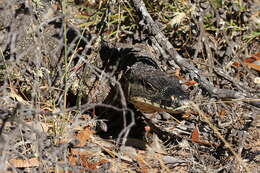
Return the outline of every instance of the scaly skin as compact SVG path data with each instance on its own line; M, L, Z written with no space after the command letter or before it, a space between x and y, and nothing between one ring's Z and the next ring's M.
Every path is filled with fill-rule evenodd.
M122 49L122 45L112 47L112 48L108 45L103 46L103 53L106 52L106 58L109 58L109 53L112 60L112 64L117 66L118 72L123 72L123 79L121 79L121 83L124 89L127 100L131 103L138 109L142 112L146 113L163 112L178 113L182 110L176 110L176 108L180 107L186 104L188 98L186 93L182 89L178 79L176 77L170 76L161 70L150 54L142 47L125 45L124 45Z

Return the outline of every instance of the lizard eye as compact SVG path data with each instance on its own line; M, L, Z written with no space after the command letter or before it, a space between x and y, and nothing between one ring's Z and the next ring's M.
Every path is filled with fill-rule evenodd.
M154 86L150 83L145 81L143 81L143 85L146 86L144 87L151 91L155 91L156 90Z

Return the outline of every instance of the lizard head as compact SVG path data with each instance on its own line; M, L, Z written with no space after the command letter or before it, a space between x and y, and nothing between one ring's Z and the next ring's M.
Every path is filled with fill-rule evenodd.
M178 79L176 77L170 76L163 72L148 65L141 63L137 63L131 67L128 71L126 75L128 85L127 90L128 88L127 96L129 101L135 105L140 111L148 113L157 112L169 112L176 113L181 112L174 109L186 105L188 100L188 96L183 90L180 84Z

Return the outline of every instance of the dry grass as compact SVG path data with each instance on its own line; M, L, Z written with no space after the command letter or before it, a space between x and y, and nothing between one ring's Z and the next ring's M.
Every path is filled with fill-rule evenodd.
M0 4L0 138L0 172L148 172L259 172L259 109L239 100L222 101L210 95L197 84L185 85L195 104L184 114L169 119L156 116L151 122L128 105L120 84L113 70L108 72L99 55L100 40L130 44L140 43L151 44L145 26L130 1L107 1L77 0L60 1L2 0ZM192 3L184 0L172 1L155 1L144 1L150 14L179 53L204 72L203 74L217 87L249 92L259 96L259 85L253 81L259 76L258 68L248 68L247 58L259 52L259 4L255 1L200 1ZM159 66L169 74L175 74L186 84L191 82L188 72L172 72L177 69L169 61L158 56ZM116 105L106 102L112 88L119 88L119 101ZM150 45L155 53L159 52L155 45Z

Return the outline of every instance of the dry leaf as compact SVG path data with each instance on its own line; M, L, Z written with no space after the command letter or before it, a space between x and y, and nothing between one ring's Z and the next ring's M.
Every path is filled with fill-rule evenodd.
M105 160L104 159L97 162L92 163L88 162L89 158L91 157L90 152L85 150L81 150L77 148L72 148L70 151L70 153L68 159L71 164L72 165L77 166L75 165L79 165L85 168L92 169L98 169L98 166L106 162L108 162L109 161Z
M222 119L227 115L228 111L226 109L222 109L219 113L221 119Z
M9 162L13 166L17 168L24 168L37 167L41 164L40 163L38 159L39 158L32 158L27 160L19 159L10 159Z
M148 167L148 165L139 153L136 158L138 164L141 170L140 172L144 173L148 173L149 172L148 169L147 165Z
M196 142L200 141L199 136L199 132L197 127L195 127L192 133L192 134L191 138L193 142Z
M68 159L70 163L72 166L76 166L79 160L78 156L76 155L72 155L72 154L68 156Z
M196 126L193 131L192 134L191 138L193 142L195 142L199 144L211 146L215 146L215 147L219 145L213 143L202 140L200 138L198 127Z
M250 58L245 58L244 61L244 63L249 64L249 63L253 63L255 60L255 58L249 57Z
M76 134L76 138L79 140L79 144L76 146L80 147L84 146L88 140L89 140L93 133L93 131L87 127L84 128L84 129L80 131Z
M185 82L185 85L190 86L192 86L198 84L198 82L193 80L192 80Z
M103 159L99 161L94 163L88 163L88 168L90 169L94 169L92 170L98 169L99 166L109 161L106 161L108 160Z
M248 67L258 71L260 71L260 65L259 65L252 63L247 65L249 66Z
M260 60L260 52L258 52L255 54L251 56L253 57L257 60Z
M235 67L240 67L241 65L241 63L237 61L236 61L232 63L232 66Z
M182 113L181 117L185 119L188 119L192 114L194 114L192 115L197 114L189 109L188 110L183 113Z
M248 67L258 71L260 71L260 52L257 52L257 53L248 58L244 59L244 62Z
M103 159L97 162L92 163L88 162L89 158L89 156L87 155L75 155L71 154L68 158L69 162L74 166L79 165L85 168L93 170L98 169L98 167L104 163L108 162L107 160Z
M178 67L175 71L174 76L175 74L175 78L176 77L180 80L182 81L186 79L181 75L181 71Z

